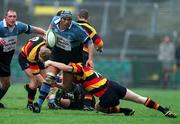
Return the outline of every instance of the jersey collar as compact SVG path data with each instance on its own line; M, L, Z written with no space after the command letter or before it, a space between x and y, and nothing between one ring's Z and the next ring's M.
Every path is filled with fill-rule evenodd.
M9 28L7 25L6 21L5 20L4 18L3 21L3 26ZM16 28L14 27L18 24L17 23L16 21L15 26L11 27L12 28Z

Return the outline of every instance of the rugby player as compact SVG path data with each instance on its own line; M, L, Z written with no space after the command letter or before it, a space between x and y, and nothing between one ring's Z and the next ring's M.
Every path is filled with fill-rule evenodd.
M12 60L16 47L18 34L19 35L24 33L27 34L33 33L45 35L46 31L44 29L27 24L20 21L17 21L17 14L15 10L9 9L8 9L5 14L4 20L0 21L0 100L2 99L8 90L8 87L9 89L11 83L10 82L11 71L10 67L11 61ZM0 108L4 108L4 106L1 102L0 104Z
M123 108L119 107L120 99L131 101L141 104L142 104L149 108L157 110L161 112L167 117L171 118L175 118L177 117L175 113L169 110L169 108L163 107L158 103L154 101L150 98L139 95L129 89L122 86L118 83L114 81L109 80L101 75L99 72L97 72L88 66L85 65L85 66L81 63L72 63L68 65L62 63L49 60L45 62L45 66L53 66L62 70L73 73L75 78L74 82L81 83L81 84L85 90L93 94L98 97L99 97L99 102L96 103L95 108L97 112L112 113L123 113L126 115L133 115L135 111L133 109ZM38 112L39 108L38 104L34 104L33 109L34 112Z
M83 62L82 45L82 44L86 44L88 46L89 54L88 60L87 60L85 64L89 65L93 68L94 67L93 60L93 50L94 46L92 41L88 35L76 22L72 21L72 15L70 11L65 11L61 12L60 16L54 16L49 27L56 35L57 36L57 40L55 46L51 49L52 51L51 55L49 59L54 61L61 62L67 64L71 62ZM51 86L53 82L51 82L54 77L61 71L60 69L52 66L48 66L47 71L46 82L42 84L39 97L37 101L38 106L42 106L43 103L49 92ZM64 87L67 91L71 89L70 85L73 79L73 75L71 73L63 72L63 82L65 82Z
M46 77L46 72L43 60L47 60L51 53L51 51L47 48L46 47L45 39L41 37L34 37L30 39L29 40L22 48L18 58L19 62L19 66L20 65L22 69L30 80L29 83L24 86L28 94L28 100L26 108L30 109L32 108L32 104L34 100L36 93L37 88L40 87L43 82L45 82L44 78Z
M87 9L81 9L77 17L77 23L83 27L84 30L85 28L85 30L93 41L94 45L98 48L95 49L99 52L102 52L103 50L103 41L102 39L98 34L96 30L90 23L90 18L89 13ZM86 102L86 105L84 107L85 110L90 110L94 107L90 106L92 104L90 104L93 97L91 94L87 93L88 94L85 94L84 98L85 98L84 102ZM88 49L86 45L83 45L83 61L86 62L88 58Z

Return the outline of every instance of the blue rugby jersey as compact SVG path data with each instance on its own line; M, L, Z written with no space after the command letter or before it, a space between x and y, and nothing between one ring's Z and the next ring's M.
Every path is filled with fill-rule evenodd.
M56 47L58 47L66 51L71 51L72 49L73 48L78 46L82 43L86 44L87 46L92 43L92 39L90 39L88 35L83 28L76 23L77 22L72 21L72 22L69 28L64 30L60 30L59 26L60 20L61 17L59 16L54 16L50 24L50 28L51 27L53 31L56 35L58 39L56 43Z
M16 23L14 27L8 28L6 23L5 20L5 19L1 21L0 22L0 37L4 39L6 42L6 44L2 46L0 46L0 53L4 52L8 52L12 51L16 49L17 40L17 36L20 34L25 33L27 34L32 33L34 27L32 26L19 21L16 21Z

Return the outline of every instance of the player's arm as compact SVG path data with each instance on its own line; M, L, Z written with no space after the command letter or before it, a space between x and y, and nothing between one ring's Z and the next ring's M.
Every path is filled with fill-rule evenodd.
M33 27L33 33L44 35L46 34L46 31L43 29L39 27Z
M94 68L93 58L93 54L94 46L92 39L87 35L86 39L84 43L88 48L88 60L86 61L86 65L90 66L90 67Z
M20 32L22 33L31 34L29 33L34 33L38 34L45 35L46 31L43 29L39 27L33 26L19 21L18 20L17 24Z
M86 65L88 65L93 68L94 68L93 57L93 53L94 45L92 40L85 30L81 27L79 25L79 33L80 37L79 35L79 40L83 42L83 44L85 44L88 48L88 60L86 61Z
M88 51L89 55L88 53L88 59L86 63L86 65L90 65L93 69L94 68L93 59L93 54L94 44L92 43L88 45Z
M53 66L59 69L64 71L71 72L73 71L73 67L69 65L67 65L63 63L53 61L49 60L45 62L45 66Z
M97 46L96 50L99 52L102 52L103 50L103 41L100 36L96 34L97 35L94 35L93 39L92 37L93 43Z
M90 26L86 27L90 30L91 30L91 33L89 35L91 39L92 39L95 46L96 46L96 50L99 52L102 52L103 50L103 42L102 38L98 35L94 27Z

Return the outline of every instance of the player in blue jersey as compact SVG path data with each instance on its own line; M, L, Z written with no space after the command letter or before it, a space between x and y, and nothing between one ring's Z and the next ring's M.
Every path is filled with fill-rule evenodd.
M82 52L83 44L87 45L89 52L88 61L84 64L89 65L93 68L94 67L93 62L93 52L94 46L92 40L82 27L77 24L76 22L72 21L72 15L70 11L65 10L61 12L60 16L54 16L52 20L49 27L56 34L57 38L56 45L51 49L52 51L50 58L50 60L61 62L67 64L71 62L83 62L83 54ZM61 70L57 68L50 65L47 69L47 73L46 82L43 83L40 90L40 94L36 104L33 105L37 105L41 108L42 105L49 92L52 83L53 83L56 76L60 71ZM63 82L66 82L64 86L64 88L68 91L72 88L67 84L71 84L73 77L72 73L63 72ZM39 110L35 110L35 112L40 112L40 109Z
M10 66L12 58L14 54L16 48L17 40L18 35L25 33L27 34L34 33L45 35L46 31L44 29L37 27L32 26L24 23L20 21L17 21L17 14L15 10L11 10L11 9L7 11L3 20L1 21L0 22L0 101L6 93L8 89L10 86L10 79L11 71ZM1 102L0 104L0 108L4 108L4 106Z

